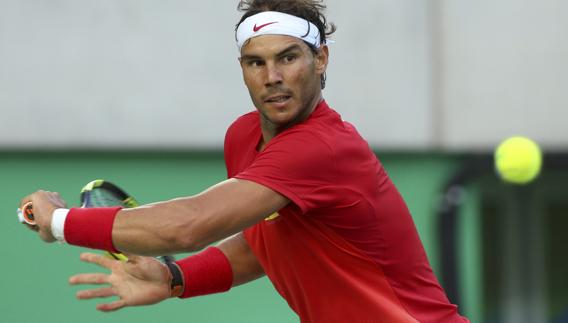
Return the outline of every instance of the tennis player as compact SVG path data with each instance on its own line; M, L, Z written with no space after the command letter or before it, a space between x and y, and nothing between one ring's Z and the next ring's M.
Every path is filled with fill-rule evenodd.
M83 254L82 259L111 269L111 274L80 274L70 278L73 284L108 284L112 286L78 292L78 297L84 299L117 295L119 300L98 306L99 310L110 311L129 306L154 304L170 297L183 298L221 292L266 275L303 322L468 322L447 299L432 270L406 205L368 144L351 125L329 106L322 96L329 54L327 37L336 30L323 16L324 4L315 0L251 0L240 2L239 8L244 14L236 27L236 39L244 81L256 110L238 118L227 130L224 149L228 179L196 195L129 209L112 208L68 209L57 193L39 191L23 199L22 204L32 200L40 237L48 242L57 240L80 246L130 254L129 262L119 262L94 254ZM201 250L198 254L165 265L148 256ZM217 241L221 241L216 247L206 247Z

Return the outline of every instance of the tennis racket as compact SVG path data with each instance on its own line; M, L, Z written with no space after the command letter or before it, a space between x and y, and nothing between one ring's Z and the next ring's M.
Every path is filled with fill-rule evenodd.
M80 199L81 207L85 208L94 207L98 207L121 206L127 208L135 207L139 205L137 201L116 185L110 182L102 180L93 180L83 187L80 193ZM36 224L33 214L33 207L32 202L27 202L22 208L18 208L17 211L18 218L21 223L25 223L31 226Z
M80 201L81 207L87 208L98 207L104 207L121 206L125 208L132 208L140 205L136 199L128 194L118 186L108 181L100 179L89 182L81 189L80 196ZM107 252L109 256L117 260L127 261L128 259L124 254ZM172 255L156 257L163 262L170 262L176 260Z

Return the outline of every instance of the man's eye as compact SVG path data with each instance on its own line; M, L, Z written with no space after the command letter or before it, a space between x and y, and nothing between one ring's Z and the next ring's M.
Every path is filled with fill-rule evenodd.
M252 67L258 67L263 65L263 62L259 60L252 60L248 62L248 65Z
M296 59L296 55L287 55L282 58L283 62L287 63L291 63L292 62Z

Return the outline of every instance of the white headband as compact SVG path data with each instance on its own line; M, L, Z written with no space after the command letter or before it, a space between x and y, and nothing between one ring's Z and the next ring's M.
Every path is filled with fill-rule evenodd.
M250 39L262 35L283 35L292 36L303 40L317 48L321 47L320 34L318 28L312 23L304 19L295 16L279 12L269 11L265 11L249 17L240 24L236 32L237 47L240 51L245 42Z

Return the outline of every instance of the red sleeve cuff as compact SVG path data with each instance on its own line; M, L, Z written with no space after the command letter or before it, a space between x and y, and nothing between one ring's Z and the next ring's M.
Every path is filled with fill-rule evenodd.
M64 236L67 243L88 248L104 250L112 252L119 252L114 246L112 240L112 229L116 215L121 209L121 207L111 207L107 208L71 208L66 218L64 228Z
M184 276L184 290L180 298L185 298L228 291L232 287L233 279L233 275L232 268L229 261L223 252L219 249L215 247L210 247L199 253L183 259L176 261Z

